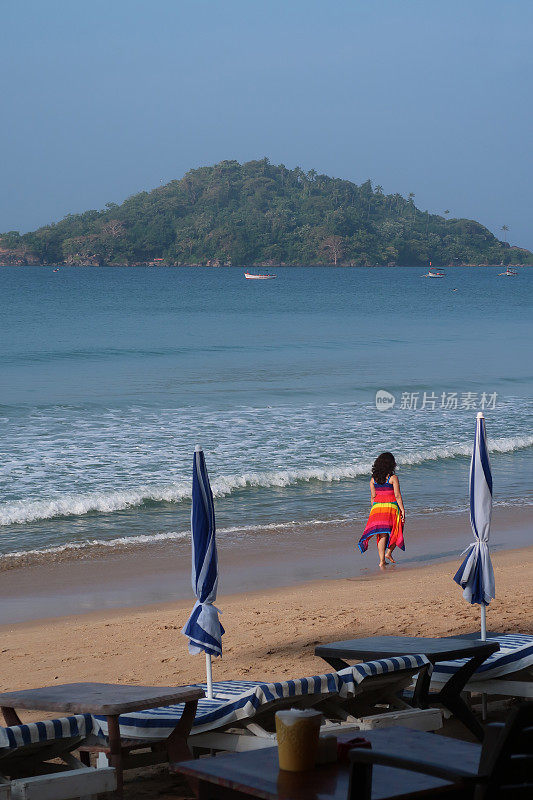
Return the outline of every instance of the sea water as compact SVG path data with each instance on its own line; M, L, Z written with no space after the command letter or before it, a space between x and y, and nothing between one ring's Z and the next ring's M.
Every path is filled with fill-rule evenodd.
M517 506L532 503L533 420L531 338L532 270L521 269L517 278L498 277L498 268L453 268L440 280L425 279L420 268L277 268L275 281L248 281L238 268L98 268L0 267L1 323L0 492L0 565L33 554L46 559L68 551L88 558L95 549L186 541L189 529L192 457L196 443L204 448L216 504L218 536L237 545L251 533L289 538L298 526L363 525L369 508L369 472L372 461L383 449L394 452L408 513L460 511L467 507L469 461L477 411L484 409L493 471L495 504ZM376 393L386 400L376 407Z

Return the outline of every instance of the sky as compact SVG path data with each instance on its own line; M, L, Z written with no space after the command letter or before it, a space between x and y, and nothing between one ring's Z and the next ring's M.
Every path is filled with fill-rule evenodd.
M190 169L228 159L243 161L261 158L362 183L369 177L387 193L415 193L415 204L423 210L479 220L500 237L502 224L509 225L509 242L533 249L533 47L533 2L525 0L206 0L2 0L0 14L0 230L30 230L73 213L99 207L180 177Z

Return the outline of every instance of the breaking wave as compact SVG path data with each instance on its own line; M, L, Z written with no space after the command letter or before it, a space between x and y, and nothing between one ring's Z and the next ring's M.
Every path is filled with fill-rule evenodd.
M88 553L102 549L125 550L145 545L149 545L186 540L190 539L191 531L170 531L158 533L116 537L109 539L90 539L47 547L13 551L0 555L0 571L25 564L52 560L56 561L65 558L72 558L83 557ZM251 532L270 532L281 531L285 532L299 528L303 528L349 524L355 522L356 517L342 517L330 519L315 519L300 521L295 520L284 522L234 526L217 529L217 536L236 534L246 535Z
M23 566L98 556L109 549L115 552L128 551L141 547L190 540L190 530L186 530L116 537L108 539L90 539L53 546L8 552L0 555L0 572ZM287 534L312 528L324 528L333 527L337 529L359 524L366 519L365 515L352 514L341 517L325 519L310 519L294 520L272 523L261 523L250 525L240 525L218 528L217 535L221 537L235 535L239 538L252 534L277 533ZM466 503L452 507L427 507L413 511L410 515L418 517L437 513L455 514L459 513L466 514L468 509ZM494 507L517 507L517 498L495 501ZM533 501L526 498L522 504L533 505Z
M81 516L92 512L111 513L145 505L186 502L190 500L190 480L183 479L167 486L144 486L134 489L125 489L108 492L98 492L83 494L64 494L56 498L12 501L0 505L0 525L4 526L62 517ZM318 466L306 468L244 473L240 475L221 476L211 482L214 497L219 498L252 488L281 488L312 482L330 483L353 479L370 474L371 461L361 461L340 466ZM471 456L472 444L455 443L413 452L398 453L397 460L400 465L413 466L429 462ZM533 435L495 438L490 441L489 450L494 453L509 453L533 446Z

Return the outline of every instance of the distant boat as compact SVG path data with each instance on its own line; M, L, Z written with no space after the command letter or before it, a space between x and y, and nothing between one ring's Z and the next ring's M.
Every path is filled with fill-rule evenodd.
M244 275L246 279L261 280L275 279L277 276L273 274L253 274L245 271Z
M53 271L54 273L59 272L59 268L55 268Z
M506 271L502 273L499 273L498 276L515 277L519 274L518 273L517 271L509 267L508 267Z
M432 269L431 262L429 262L429 269L428 273L420 277L435 278L443 278L445 277L445 273L441 271L435 270Z

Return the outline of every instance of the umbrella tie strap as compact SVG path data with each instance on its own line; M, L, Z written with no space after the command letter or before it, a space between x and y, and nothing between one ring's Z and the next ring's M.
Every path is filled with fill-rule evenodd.
M481 547L481 545L485 545L485 547L488 547L487 543L479 540L475 540L475 541L469 544L460 554L461 556L466 554L470 552L474 547Z

